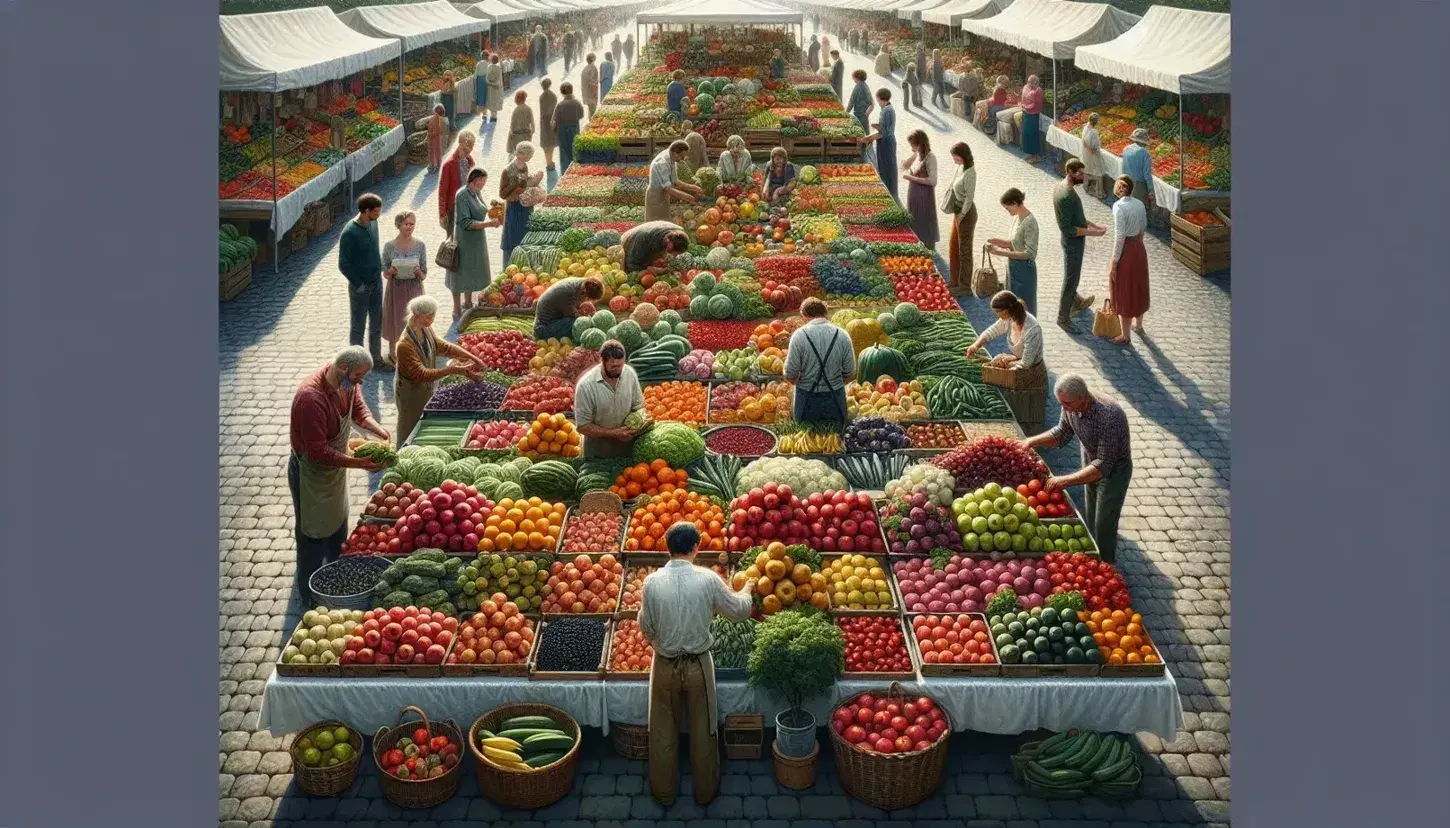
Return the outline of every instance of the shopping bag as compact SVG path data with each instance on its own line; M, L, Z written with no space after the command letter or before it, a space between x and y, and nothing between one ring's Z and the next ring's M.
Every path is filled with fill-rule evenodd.
M984 245L982 249L983 255L983 265L974 271L971 281L971 288L973 295L979 298L986 298L992 296L1001 289L998 274L992 262L990 245Z
M1111 300L1105 300L1099 310L1094 314L1093 323L1093 335L1104 338L1116 338L1122 336L1122 319L1114 312Z

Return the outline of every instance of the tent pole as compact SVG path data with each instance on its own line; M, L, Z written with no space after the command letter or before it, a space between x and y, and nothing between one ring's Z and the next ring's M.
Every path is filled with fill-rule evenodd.
M270 142L272 161L272 198L273 204L272 225L272 262L274 266L274 274L279 273L279 264L278 260L279 244L276 219L277 215L277 164L275 135L278 127L277 112L277 94L271 93L271 105L272 126Z
M1053 110L1052 117L1055 124L1058 119L1058 79L1057 60L1054 55L1052 60L1053 78L1053 88L1054 96Z
M1183 126L1183 97L1180 89L1179 97L1178 116L1179 170L1179 187L1180 191L1186 190L1186 171L1184 167L1184 149Z

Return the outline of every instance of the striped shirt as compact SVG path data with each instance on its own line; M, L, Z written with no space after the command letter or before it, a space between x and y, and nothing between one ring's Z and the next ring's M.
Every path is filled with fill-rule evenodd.
M821 317L808 322L792 334L789 341L784 373L796 386L797 390L809 393L833 392L844 388L845 383L855 375L856 365L853 345L845 331L832 324L827 318ZM828 365L821 366L820 358L828 360ZM831 350L833 341L836 346Z
M714 643L709 629L712 616L715 612L736 621L748 618L754 606L750 593L732 591L721 577L711 570L685 559L677 558L647 577L643 583L638 624L658 656L668 658L707 653Z
M1116 402L1105 397L1095 396L1086 412L1079 414L1063 409L1060 421L1050 432L1057 445L1064 445L1076 435L1081 444L1081 454L1084 464L1097 467L1104 478L1131 467L1130 436L1126 414Z

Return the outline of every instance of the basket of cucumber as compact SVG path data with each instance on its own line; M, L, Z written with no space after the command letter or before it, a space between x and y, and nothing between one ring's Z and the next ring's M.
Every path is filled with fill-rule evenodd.
M468 740L480 789L486 797L506 808L529 810L545 807L563 798L572 790L578 769L582 734L577 721L564 711L548 705L532 703L515 703L501 706L479 717L470 728Z
M1012 757L1013 776L1034 796L1044 799L1075 799L1092 796L1108 799L1129 799L1135 796L1142 779L1135 739L1120 734L1069 729L1039 742L1024 743Z

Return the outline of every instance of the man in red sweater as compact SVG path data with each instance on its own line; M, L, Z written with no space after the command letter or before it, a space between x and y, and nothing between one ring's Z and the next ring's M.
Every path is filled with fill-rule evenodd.
M348 511L346 469L357 468L372 472L380 468L373 460L351 456L347 446L352 424L388 442L391 434L375 421L361 394L360 384L374 364L366 348L352 345L337 354L333 361L304 380L293 398L290 429L291 451L287 473L294 508L297 549L297 582L304 606L311 606L310 578L322 565L337 560L347 536Z

